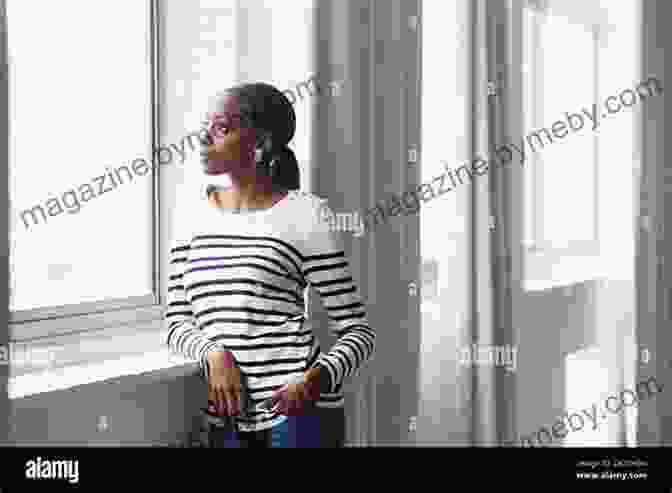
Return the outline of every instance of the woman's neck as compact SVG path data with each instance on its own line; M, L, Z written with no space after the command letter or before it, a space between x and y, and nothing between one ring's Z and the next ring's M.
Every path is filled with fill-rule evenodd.
M210 200L215 206L236 211L245 210L265 209L273 205L279 192L273 184L270 178L251 175L230 175L231 186L221 190L217 190L210 196Z

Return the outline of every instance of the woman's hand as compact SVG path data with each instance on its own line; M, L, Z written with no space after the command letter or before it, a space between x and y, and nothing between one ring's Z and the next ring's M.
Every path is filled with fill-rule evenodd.
M237 416L240 412L241 390L241 372L235 365L232 355L229 351L211 351L207 356L209 369L208 386L208 400L214 402L217 413L221 416Z
M325 383L325 376L321 374L321 368L317 367L309 370L304 374L301 380L287 384L280 388L269 400L268 407L272 408L276 407L276 413L289 416L297 416L303 414L307 407L319 398L321 390Z

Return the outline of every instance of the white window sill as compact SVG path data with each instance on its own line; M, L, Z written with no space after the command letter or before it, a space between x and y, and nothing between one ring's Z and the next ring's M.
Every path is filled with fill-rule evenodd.
M176 374L194 374L198 369L196 363L171 353L168 348L157 350L157 351L131 355L103 361L85 363L53 369L44 370L38 373L31 373L10 377L8 387L9 399L16 399L51 392L128 376L147 373L160 372L159 376L163 375L163 370L174 369Z

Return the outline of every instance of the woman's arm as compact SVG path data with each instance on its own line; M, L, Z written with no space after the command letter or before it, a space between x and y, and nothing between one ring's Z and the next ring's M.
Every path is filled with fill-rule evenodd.
M337 232L331 230L329 224L323 220L325 209L330 211L327 201L323 200L312 208L310 225L303 256L303 274L307 281L319 295L329 317L330 330L338 339L329 352L320 355L312 367L320 368L320 375L326 371L329 377L328 392L336 392L345 380L355 374L371 359L375 346L375 331L369 326L366 316L366 308L360 296L355 282L352 277L349 260L346 256L342 239Z
M189 359L197 361L208 376L208 365L207 356L211 350L221 350L219 345L207 339L197 325L192 307L186 296L186 292L183 280L184 272L188 263L189 242L184 240L173 241L169 257L167 307L164 313L164 322L167 327L165 342L171 350Z

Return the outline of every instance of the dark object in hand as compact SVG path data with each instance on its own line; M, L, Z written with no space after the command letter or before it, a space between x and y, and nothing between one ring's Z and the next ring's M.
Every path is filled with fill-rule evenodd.
M208 400L208 408L201 408L202 413L207 423L216 427L225 429L225 431L238 431L237 421L235 417L226 415L225 416L221 416L217 413L214 401Z

